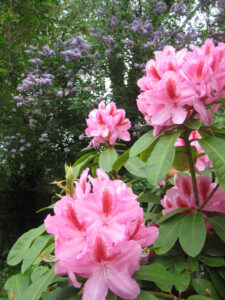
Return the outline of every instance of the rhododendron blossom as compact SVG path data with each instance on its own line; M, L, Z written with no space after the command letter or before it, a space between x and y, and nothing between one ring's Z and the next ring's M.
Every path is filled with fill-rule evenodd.
M61 198L56 204L54 208L54 216L48 215L45 221L47 232L53 234L55 238L55 255L58 261L55 267L55 271L56 275L67 275L72 285L78 289L81 285L75 276L88 278L84 286L83 293L83 300L91 299L94 300L104 300L109 289L116 294L125 299L135 299L139 293L140 289L135 280L131 277L139 268L143 250L154 243L158 235L158 229L155 225L145 226L144 215L143 210L140 206L137 197L127 185L120 180L112 181L106 173L100 169L96 170L97 178L88 176L88 168L82 172L79 182L75 182L76 187L73 198L67 195Z
M184 211L184 213L190 213L195 211L195 201L193 188L191 176L187 175L183 175L181 176L175 176L175 186L169 189L164 197L161 201L162 206L164 207L163 214L166 214L176 209L184 207L189 207L189 210ZM220 212L225 213L225 191L220 187L219 187L204 207L203 211ZM196 178L197 182L198 191L199 197L199 202L201 206L207 198L215 187L217 183L213 183L211 179L208 175L201 175Z
M86 121L88 127L86 130L86 135L93 138L90 144L93 144L93 146L97 146L102 143L105 143L110 145L114 145L117 139L128 141L130 140L130 135L128 130L131 126L129 119L125 118L125 111L122 109L117 109L115 103L111 102L107 106L103 100L99 105L98 108L91 111L88 118Z
M166 46L163 51L155 51L156 60L151 59L146 65L146 75L138 80L138 85L143 91L138 97L137 102L138 108L145 116L146 122L150 125L154 127L154 135L158 135L164 127L172 128L176 125L182 124L191 117L198 117L206 126L210 126L212 122L212 116L206 105L210 104L221 97L224 97L225 91L225 44L220 42L216 48L211 39L205 41L202 47L192 46L193 50L188 52L186 48L176 52L172 46ZM212 111L217 111L218 105L212 105Z

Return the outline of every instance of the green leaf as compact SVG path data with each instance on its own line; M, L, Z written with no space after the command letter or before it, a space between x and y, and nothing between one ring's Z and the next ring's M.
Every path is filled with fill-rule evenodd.
M34 282L37 280L49 270L50 269L46 266L39 266L37 267L33 270L33 271L31 275L31 279L33 283Z
M179 256L181 257L177 257L177 258L174 265L176 272L179 273L183 272L184 268L185 261L185 257L183 256Z
M194 213L186 215L183 219L179 227L179 240L182 247L185 252L192 257L194 257L198 255L202 249L204 245L206 237L206 228L203 215L201 212L194 212Z
M187 300L213 300L215 299L204 296L196 295L195 295L188 297Z
M198 270L198 259L196 256L195 258L188 256L187 259L187 264L189 268L191 271L195 271Z
M77 163L79 160L75 162L74 166L73 164L74 176L76 180L79 176L82 170L84 170L84 169L90 161L91 162L96 156L96 154L88 153L86 154L80 158L80 159L84 157L86 155L87 155L85 159L81 159L83 160L77 164Z
M82 156L77 160L75 162L72 166L73 168L79 164L83 162L89 157L91 156L92 157L96 155L96 153L94 152L90 152L88 153L87 153Z
M126 163L129 158L129 150L126 151L116 159L116 160L113 164L112 169L114 170L118 170Z
M224 282L217 273L215 269L209 268L207 269L211 280L217 291L224 300L225 291L225 287Z
M128 172L129 172L133 175L141 178L145 178L145 170L146 164L143 162L142 162L140 158L136 157L130 157L128 161L124 165Z
M214 216L216 217L212 217L207 219L210 223L215 231L221 239L225 242L225 217L219 216Z
M176 277L171 273L167 271L166 270L162 265L157 264L153 263L155 264L147 265L141 265L140 269L134 274L134 278L137 279L143 280L150 281L164 285L165 283L169 286L170 286L169 290L171 290L173 284L175 284Z
M194 130L198 130L202 125L203 124L199 121L201 120L195 119L190 119L184 123L184 127L185 125L186 127Z
M141 290L140 294L139 295L135 300L158 300L158 298L157 298L149 292Z
M161 200L160 196L157 195L151 192L147 192L143 194L139 197L138 196L138 200L137 198L138 202L145 203L149 203L160 204L160 200Z
M179 213L183 212L191 208L187 207L181 207L183 208L179 208L172 211L166 214L159 219L156 223L158 225L166 221L171 218L175 215ZM184 216L183 213L182 216Z
M186 152L186 148L182 146L178 146L180 147L175 147L175 157L172 166L175 169L181 171L186 171L190 169L188 157ZM191 146L191 150L192 156L194 163L195 163L198 156L198 152L196 148L196 147Z
M54 277L55 277L54 272L54 268L52 268L39 279L34 282L28 287L24 293L23 298L23 300L39 300L42 294L48 287L53 281Z
M213 257L205 255L202 255L203 261L205 265L212 267L224 267L225 265L225 259L222 257Z
M225 280L225 268L220 268L219 267L218 272L220 276L221 277L223 277L221 278Z
M217 179L218 182L223 189L225 189L225 151L224 153L225 145L225 140L214 136L210 137L209 137L199 140L199 142L201 146L209 157L210 161L212 162Z
M166 253L172 248L176 241L178 237L179 233L179 226L178 226L181 221L183 217L183 215L179 215L172 218L163 224L159 227L159 235L157 239L154 244L154 247L159 247L159 249L156 249L155 252L160 255Z
M45 248L41 253L42 254L38 256L33 263L33 265L37 265L39 264L43 261L43 257L46 257L48 260L48 256L54 251L55 247L55 243L54 242L52 243Z
M169 269L175 265L177 260L177 259L181 258L174 255L159 255L154 257L154 261L153 261L154 263L162 265L164 268Z
M203 253L212 256L225 256L225 243L221 240L217 234L212 234L208 235L206 243L203 250Z
M175 149L174 145L180 133L181 132L170 135L162 136L158 139L158 140L147 162L146 173L146 177L151 184L155 186L156 185L167 175L169 171L174 160L175 153Z
M109 291L107 295L106 300L117 300L117 295L116 295L110 291Z
M23 300L22 295L24 291L25 290L26 290L29 284L29 276L25 274L16 274L7 279L6 284L5 282L4 288L9 291L12 290L15 295L18 299L19 300Z
M193 279L192 280L192 285L195 291L199 294L203 296L206 296L206 288L209 292L209 294L213 299L217 300L220 300L220 296L218 294L216 290L210 281L209 281L205 279L195 278Z
M99 164L100 168L101 168L106 172L110 172L112 169L112 167L117 158L117 153L115 149L116 148L107 148L107 149L101 152L100 155L99 160Z
M72 287L66 287L64 288L59 288L53 291L54 292L46 293L43 297L42 296L43 300L80 300L81 298L82 297L77 295L77 290Z
M45 235L39 237L35 240L30 248L26 251L21 268L21 273L24 273L32 264L36 258L41 252L47 244L52 237L51 235Z
M33 240L35 239L39 236L44 232L45 232L45 228L44 224L36 228L32 229L22 235L16 242L11 249L7 258L7 263L12 266L16 265L22 261L26 252L30 246Z
M153 135L153 131L149 131L139 138L130 149L130 157L133 157L139 154L148 148L158 137L154 137Z
M175 285L176 289L180 292L183 292L187 290L189 286L191 278L190 273L186 270L184 270L181 274L177 274L178 278L179 276L179 281L175 283Z
M148 159L154 148L156 143L157 143L157 140L155 140L146 150L141 153L140 152L140 157L142 161L147 162Z
M40 213L41 212L48 209L53 209L55 205L55 203L52 204L46 207L42 208L37 211L36 212L36 213Z
M157 215L153 213L147 212L145 212L144 215L145 220L153 220L151 221L156 222L157 220Z

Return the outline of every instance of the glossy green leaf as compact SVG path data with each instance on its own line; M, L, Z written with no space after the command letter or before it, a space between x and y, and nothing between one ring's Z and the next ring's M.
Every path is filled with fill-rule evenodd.
M26 251L21 268L21 272L23 273L29 268L36 258L41 252L47 244L52 237L51 235L45 235L39 237L35 240L30 248Z
M156 224L158 225L166 221L176 215L180 213L185 211L186 210L191 209L187 207L181 207L183 208L179 208L172 211L166 214L159 219Z
M221 239L225 242L225 217L221 216L216 216L214 217L208 218L208 220L212 226L215 231Z
M152 152L154 148L156 143L157 143L157 140L155 140L146 150L141 153L140 152L140 157L142 161L147 162L148 159Z
M199 121L201 120L195 119L190 119L188 120L184 123L184 127L185 125L186 127L194 130L198 130L202 125L203 124Z
M130 157L128 161L124 165L128 172L129 172L133 175L141 178L145 178L145 170L146 164L143 162L142 162L140 158L136 157Z
M172 166L175 169L181 171L186 171L190 169L188 157L186 152L186 148L182 146L175 148L175 157ZM197 148L192 146L191 149L192 156L194 163L195 163L198 156Z
M214 299L209 297L198 295L194 295L189 297L188 296L187 300L214 300Z
M149 203L149 202L151 203L160 204L161 197L151 192L147 192L143 194L139 197L138 196L138 200L137 198L138 202L145 203Z
M31 278L32 282L36 282L35 281L40 279L40 277L41 277L50 269L46 266L39 266L35 268L31 274Z
M16 265L22 261L26 252L30 246L34 239L41 235L44 231L45 233L45 228L44 224L36 228L32 229L22 235L16 242L13 246L10 251L7 259L7 263L12 266Z
M198 255L202 249L204 245L206 237L206 226L204 220L203 214L200 212L194 212L194 213L186 215L183 219L179 227L179 240L182 247L185 252L192 257L194 257Z
M195 271L198 270L199 265L198 263L198 259L199 258L195 257L194 258L189 256L187 258L187 264L188 266L191 271Z
M225 256L225 244L219 237L216 233L214 234L212 234L208 235L206 243L203 250L203 253L208 255L211 256Z
M153 135L153 131L150 131L146 133L137 140L131 148L130 151L130 157L133 157L139 154L148 148L158 137L154 137Z
M11 289L15 295L18 299L19 300L23 300L23 297L22 297L24 290L26 290L29 284L29 276L25 274L16 274L7 279L7 280L4 286L6 290L10 291Z
M54 251L55 247L55 243L54 242L52 243L45 248L41 253L42 254L38 256L33 263L33 265L37 265L43 261L43 257L46 257L48 260L48 256Z
M179 277L179 281L175 283L175 287L179 292L183 292L187 290L189 286L191 278L190 273L189 274L188 270L184 270L181 274L177 274L177 277Z
M149 292L141 290L140 294L139 295L135 300L158 300L158 298L153 295Z
M203 261L205 265L212 267L224 267L225 265L225 259L222 257L213 257L205 255L202 255Z
M169 171L174 160L175 153L175 149L174 145L180 133L176 133L171 135L161 136L158 140L147 162L146 171L146 177L151 184L155 186L156 185L167 175Z
M92 156L92 157L96 155L96 153L95 152L91 152L87 153L78 158L72 166L73 168L84 161L89 157Z
M45 293L42 298L44 299L42 300L81 300L82 298L82 296L78 296L77 294L77 290L72 287L66 287L62 288L59 288L55 290L54 291L49 293Z
M54 268L52 268L39 279L32 283L25 291L23 300L39 300L42 294L48 287L53 281L54 277L55 277L54 272Z
M126 151L116 159L116 160L113 164L112 169L114 170L118 170L126 163L129 158L129 150Z
M148 281L152 281L163 285L165 283L170 286L170 288L171 290L173 283L174 285L177 278L173 274L169 272L161 265L154 263L155 264L147 265L141 265L140 269L135 273L134 278Z
M225 150L224 152L225 146L225 140L214 136L212 136L199 140L199 142L201 146L209 157L210 161L212 162L217 179L217 181L224 190L225 188Z
M175 262L174 266L177 273L180 273L184 271L185 259L185 257L184 256L180 256L179 258L178 256Z
M84 170L88 163L92 161L96 156L97 155L92 153L88 153L86 154L81 158L83 158L85 159L83 159L78 163L77 163L79 160L75 162L74 166L73 164L74 175L75 179L77 179L82 171L83 170ZM85 158L84 157L85 155Z
M171 255L165 254L167 255L158 255L154 257L154 261L152 262L159 264L163 266L164 268L169 269L174 266L175 266L176 262L176 261L180 258L175 255Z
M166 253L172 248L176 241L178 237L179 233L179 224L181 221L183 217L183 215L179 215L172 218L163 224L159 227L159 235L157 239L154 244L154 248L155 247L159 248L155 250L156 253L161 255L162 254Z
M218 274L215 269L211 268L209 268L207 269L211 280L217 291L220 296L224 297L225 293L225 286L224 281Z
M106 172L110 172L112 169L112 167L117 158L117 153L115 149L116 148L108 148L106 149L100 153L99 160L99 164L100 168L101 168Z
M220 296L218 294L216 290L210 281L209 281L205 279L196 278L192 279L192 285L195 291L199 294L203 296L206 296L206 290L210 291L209 292L210 297L211 297L216 300L220 300Z

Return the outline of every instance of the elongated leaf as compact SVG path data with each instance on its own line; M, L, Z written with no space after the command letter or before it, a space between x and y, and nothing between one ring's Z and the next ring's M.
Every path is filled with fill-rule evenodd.
M183 217L183 215L180 215L176 216L166 222L159 227L159 235L157 239L154 244L154 247L159 247L159 249L157 249L154 251L158 254L162 254L166 253L172 248L176 241L178 237L179 233L179 226L178 226L181 221Z
M52 268L38 280L32 283L24 293L23 298L24 296L23 300L39 300L41 295L48 287L53 281L54 277L55 277L54 273L54 269Z
M224 152L225 146L225 140L217 137L211 136L213 137L209 137L199 140L199 142L201 146L209 157L210 161L212 162L217 179L218 182L223 189L225 189L225 150Z
M142 178L145 178L145 170L146 164L143 162L142 162L140 158L136 157L130 157L128 161L124 165L128 172L129 172L135 176Z
M6 282L4 286L6 290L10 291L11 289L15 295L18 299L19 300L23 300L22 295L23 291L26 290L29 284L29 276L24 274L18 274L11 276Z
M160 284L164 284L166 283L172 287L172 285L174 285L177 279L177 277L173 274L169 272L161 265L154 263L155 264L147 265L141 265L140 269L135 273L134 278L148 281L152 281Z
M218 293L224 299L225 291L224 279L223 281L218 274L215 269L211 268L206 269L208 270L210 277L210 278Z
M221 240L217 234L210 234L207 238L207 240L203 250L203 253L210 256L216 257L221 256L225 256L225 243Z
M40 276L41 277L49 270L47 266L39 266L37 267L33 270L33 271L31 275L31 278L32 282L37 281L35 280L39 280Z
M188 296L187 300L214 300L214 299L209 297L198 295L194 295L189 297Z
M149 292L141 290L140 294L139 295L135 300L158 300L158 298L157 298Z
M113 165L112 169L115 170L119 170L126 162L129 158L129 150L126 151L121 155L117 158Z
M154 137L153 135L153 131L150 131L146 133L137 140L131 148L130 151L130 157L133 157L139 154L148 148L158 137Z
M77 295L77 290L72 287L66 287L64 288L59 288L50 293L46 293L43 297L42 296L43 300L77 300L81 300L82 297Z
M175 149L174 145L180 133L176 133L174 134L165 136L161 136L158 140L147 162L146 173L146 177L151 184L154 185L158 184L168 173L172 164L174 160L175 153Z
M186 270L184 270L181 274L177 274L178 278L179 276L179 281L175 283L175 285L176 289L180 292L183 292L187 290L189 286L191 277L189 272Z
M22 261L26 252L30 246L33 240L42 234L45 230L45 226L43 225L42 225L37 228L32 229L22 235L16 242L13 246L10 251L7 259L7 263L12 266L16 265Z
M36 239L32 245L31 248L28 249L23 259L22 267L21 268L21 272L23 273L29 268L36 258L41 252L47 244L52 237L51 235L44 235L46 236L41 236Z
M196 119L190 119L184 123L184 127L185 126L191 129L197 130L201 127L202 123L201 124L200 120Z
M75 179L77 179L79 176L82 170L86 167L88 163L92 161L96 156L96 154L88 153L86 154L89 154L86 158L77 164L76 165L77 161L73 166L74 174ZM85 153L84 157L86 155Z
M100 153L99 162L99 166L106 172L110 172L112 169L112 167L117 158L117 153L115 149L116 148L109 148Z
M196 278L192 279L192 285L195 291L199 294L203 296L206 296L206 289L208 290L211 297L216 300L220 300L220 296L218 294L216 290L210 281L209 281L205 279Z
M221 216L216 216L214 217L208 218L208 220L212 226L215 231L221 239L225 242L225 218Z
M198 270L199 265L198 264L198 258L195 257L195 258L188 256L187 259L187 264L189 268L191 271L195 271Z
M198 255L202 249L204 245L206 237L206 228L203 216L201 212L194 212L194 213L186 215L183 219L179 227L180 227L179 234L179 240L182 247L185 252L192 257L194 257Z
M179 273L183 272L184 270L185 261L185 257L183 256L179 256L181 257L177 257L177 258L174 265L175 267L176 272Z
M142 203L149 203L149 202L151 203L160 204L160 198L161 200L160 196L157 195L151 192L147 192L145 193L139 197L138 198L137 200Z
M156 143L157 143L157 140L155 140L146 150L141 153L140 152L140 157L142 161L147 162L148 159L154 148Z
M224 267L225 265L225 259L222 257L213 257L205 255L202 256L202 257L204 260L204 264L211 267Z
M90 152L88 153L87 153L83 155L78 159L77 159L73 165L72 166L73 168L84 161L90 156L94 156L97 154L94 152Z
M175 147L175 157L172 166L175 169L181 171L186 171L190 169L188 157L186 152L186 148L182 146L178 146L180 147ZM192 160L193 158L194 163L195 163L198 156L198 153L196 147L191 146Z
M158 225L166 221L171 218L175 215L179 213L184 212L186 210L191 209L187 207L181 207L183 208L179 208L172 211L167 214L166 214L159 219L156 223Z

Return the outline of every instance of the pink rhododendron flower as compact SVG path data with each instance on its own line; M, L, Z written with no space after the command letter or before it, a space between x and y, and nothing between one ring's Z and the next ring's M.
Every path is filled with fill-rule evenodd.
M146 65L146 75L138 80L138 86L144 91L138 96L137 105L139 109L145 116L146 122L150 125L154 127L154 135L158 135L164 127L171 129L177 125L182 124L192 116L198 117L207 126L211 125L212 121L212 116L210 111L205 106L212 103L216 100L225 95L225 44L220 42L216 48L211 39L207 39L201 47L192 46L193 51L188 51L185 49L176 52L174 48L170 46L166 46L163 51L155 51L156 60L150 59ZM216 111L219 105L212 105L212 111Z
M53 234L55 239L55 255L58 261L55 267L55 271L56 275L67 275L71 284L78 289L81 285L75 276L87 278L83 291L83 300L91 299L94 300L104 300L109 289L116 294L125 299L135 299L139 293L140 289L135 280L131 277L138 269L140 265L142 256L142 250L147 247L153 244L158 235L158 229L155 225L145 227L143 210L140 206L136 196L128 186L120 180L110 180L109 176L101 169L96 170L97 178L88 176L89 169L85 169L82 173L79 181L75 182L76 187L73 198L66 196L62 197L56 204L54 208L55 216L48 215L45 220L45 224L47 232Z
M191 208L183 213L190 213L195 211L195 204L193 188L191 176L187 175L183 175L181 176L175 176L175 186L168 190L167 191L165 197L161 201L162 206L164 207L163 214L166 214L176 209L183 207L187 207ZM225 213L225 192L220 186L213 195L205 206L203 210L206 211L211 211L215 212L216 211L220 212ZM201 206L215 187L217 183L213 183L208 175L197 176L197 182L199 197L199 202Z
M88 127L86 130L86 135L93 138L91 142L92 146L97 146L102 143L105 143L110 145L114 145L117 139L128 141L130 140L130 135L128 130L131 126L129 119L125 118L125 111L122 109L117 109L115 103L111 102L107 106L103 100L99 105L98 108L91 111L88 118L86 121Z

